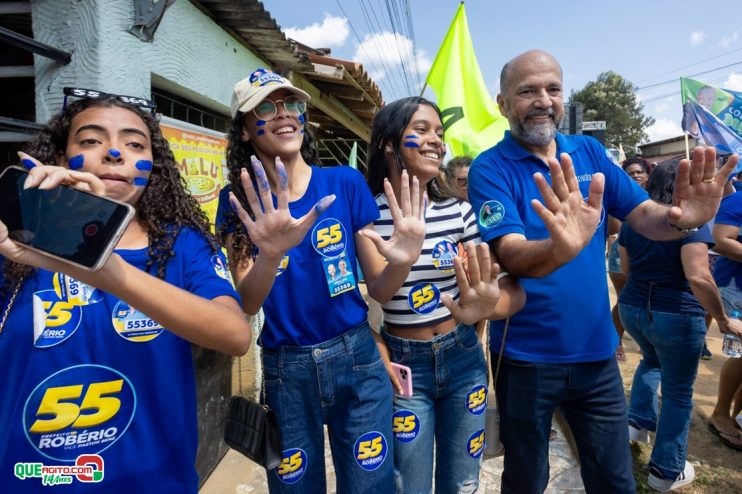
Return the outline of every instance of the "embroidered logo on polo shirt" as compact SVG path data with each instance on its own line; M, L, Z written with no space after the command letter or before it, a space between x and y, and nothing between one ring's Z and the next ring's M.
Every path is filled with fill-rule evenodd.
M478 222L481 227L486 228L491 228L497 225L504 219L505 211L504 206L499 202L495 200L491 200L484 203L480 208Z

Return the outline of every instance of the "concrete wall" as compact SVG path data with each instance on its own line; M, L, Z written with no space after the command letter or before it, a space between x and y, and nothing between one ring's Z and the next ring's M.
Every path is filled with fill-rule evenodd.
M72 53L72 62L64 66L44 57L35 56L37 121L45 122L62 107L62 87L75 86L134 96L149 97L152 84L178 94L210 108L228 113L233 84L256 68L269 66L187 0L178 0L167 9L151 43L143 42L127 31L133 23L134 9L131 1L111 0L32 0L33 36L39 41Z

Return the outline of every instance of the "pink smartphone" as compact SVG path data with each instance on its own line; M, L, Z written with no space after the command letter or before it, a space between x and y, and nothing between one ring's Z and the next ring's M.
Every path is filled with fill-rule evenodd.
M412 373L409 367L392 362L391 365L401 385L402 389L402 394L399 394L395 389L395 393L399 396L408 397L412 397L413 393Z

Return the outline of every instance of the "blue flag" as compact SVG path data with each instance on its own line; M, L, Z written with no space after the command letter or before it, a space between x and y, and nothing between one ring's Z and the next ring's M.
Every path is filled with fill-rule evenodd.
M682 127L685 132L702 139L707 145L715 147L718 153L726 155L733 153L742 154L742 93L729 90L716 88L695 80L687 78L681 78L681 89L683 108L683 114Z

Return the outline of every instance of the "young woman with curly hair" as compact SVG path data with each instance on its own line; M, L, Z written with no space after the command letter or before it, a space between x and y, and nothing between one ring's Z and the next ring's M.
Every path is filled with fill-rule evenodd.
M29 250L9 239L7 227L0 222L0 252L3 313L14 299L0 336L0 358L6 375L0 406L0 468L16 476L6 476L6 489L13 492L38 492L45 481L18 470L19 463L75 466L92 464L98 473L69 477L71 492L197 492L198 478L194 467L197 444L196 395L191 343L235 355L244 354L250 342L250 329L239 307L239 299L231 285L224 260L208 230L206 218L185 188L171 151L152 115L111 95L74 101L55 117L21 157L29 173L25 186L51 189L64 184L99 193L135 206L136 214L104 266L95 273Z

